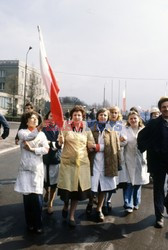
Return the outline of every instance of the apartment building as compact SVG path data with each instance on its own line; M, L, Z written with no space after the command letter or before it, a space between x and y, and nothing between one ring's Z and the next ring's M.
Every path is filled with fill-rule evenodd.
M25 63L18 60L0 60L0 113L5 114L10 113L14 115L19 115L23 113L24 99L24 90L26 88L25 95L25 103L31 101L37 109L41 109L43 103L48 100L48 96L44 84L43 84L40 72L37 68L32 67L28 65L25 71ZM27 72L26 76L26 83L25 81L25 72ZM27 87L25 88L25 82Z

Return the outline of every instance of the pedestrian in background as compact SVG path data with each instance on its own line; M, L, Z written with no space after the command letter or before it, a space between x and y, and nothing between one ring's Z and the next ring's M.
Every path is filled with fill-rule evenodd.
M152 107L150 111L150 119L154 119L160 116L160 110L156 107Z
M47 139L44 133L40 131L42 129L42 125L38 126L38 113L34 112L25 113L24 119L24 123L27 128L19 130L18 135L20 141L21 157L19 170L14 189L15 191L23 194L24 209L27 228L30 232L34 230L37 233L42 233L42 210L43 194L44 174L43 155L48 153L49 148Z
M3 132L0 137L0 140L2 140L8 137L9 133L10 130L9 125L7 121L3 115L1 113L0 115L0 128L3 127Z
M69 108L65 113L65 117L68 122L70 119L70 113Z

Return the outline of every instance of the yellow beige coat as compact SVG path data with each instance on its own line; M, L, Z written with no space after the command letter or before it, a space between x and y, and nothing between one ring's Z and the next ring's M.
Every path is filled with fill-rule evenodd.
M61 158L61 162L60 166L58 182L58 188L67 190L71 192L74 191L78 191L78 184L80 184L81 190L84 191L90 188L91 188L90 164L90 162L88 158L88 154L87 147L88 143L94 143L94 141L93 136L91 132L87 127L87 131L83 129L83 132L65 131L61 132L63 133L64 141L64 145Z

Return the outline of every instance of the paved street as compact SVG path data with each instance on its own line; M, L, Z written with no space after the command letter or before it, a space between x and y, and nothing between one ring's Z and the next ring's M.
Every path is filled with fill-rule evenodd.
M22 200L22 196L13 191L14 180L15 180L19 163L19 149L17 149L0 155L0 210L0 249L55 249L84 249L91 250L89 249L121 250L125 249L130 250L156 249L163 250L167 250L168 240L168 219L165 213L165 227L162 229L155 229L153 226L155 220L152 199L152 183L143 188L142 195L142 203L140 209L132 214L126 216L122 207L123 203L121 190L118 190L117 194L114 194L112 203L113 207L111 215L106 217L104 223L96 223L94 215L89 219L85 216L85 209L87 202L81 202L78 207L76 217L78 225L77 225L76 229L70 229L66 221L63 221L61 215L62 203L57 197L54 204L54 214L49 216L46 212L46 208L44 207L43 215L44 219L44 234L39 236L32 234L28 234L25 228L24 214Z

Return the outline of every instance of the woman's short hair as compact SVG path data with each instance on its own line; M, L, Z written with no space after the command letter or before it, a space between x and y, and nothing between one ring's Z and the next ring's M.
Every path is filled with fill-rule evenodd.
M139 114L140 113L138 113L135 111L130 111L128 114L126 125L127 126L131 126L128 120L130 119L128 118L132 115L134 115L138 116L139 120L139 122L138 126L140 127L144 127L143 122Z
M33 111L32 112L24 113L23 121L25 129L26 128L28 127L27 122L28 124L28 119L30 119L32 115L36 115L37 118L39 118L39 114L37 112Z
M98 117L100 113L102 113L107 112L108 116L108 121L109 119L109 110L105 108L102 108L98 110L96 114L96 118L98 121Z
M71 110L70 113L70 117L72 120L73 113L76 112L80 111L82 114L83 119L85 119L86 115L85 108L84 110L83 106L79 105L75 105Z

